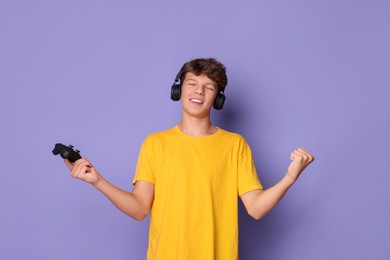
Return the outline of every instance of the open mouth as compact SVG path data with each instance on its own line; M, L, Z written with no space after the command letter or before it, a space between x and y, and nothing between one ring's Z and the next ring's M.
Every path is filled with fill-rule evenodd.
M191 102L199 104L203 104L203 101L198 99L193 98L189 100L191 101Z

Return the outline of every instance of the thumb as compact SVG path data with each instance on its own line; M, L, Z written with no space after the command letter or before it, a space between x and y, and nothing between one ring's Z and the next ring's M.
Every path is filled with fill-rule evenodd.
M295 161L297 156L296 156L295 152L292 152L290 156L290 160L293 162Z

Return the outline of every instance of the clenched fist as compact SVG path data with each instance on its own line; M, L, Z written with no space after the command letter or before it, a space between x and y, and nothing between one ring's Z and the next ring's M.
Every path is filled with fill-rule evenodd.
M73 164L67 159L64 160L65 163L71 171L70 174L73 177L84 181L93 185L94 185L99 181L100 177L99 173L96 170L89 160L88 160L84 158L78 160Z
M314 161L314 156L304 148L299 148L291 153L290 158L292 162L290 164L288 168L287 175L293 179L295 181L296 181L302 172L310 163Z

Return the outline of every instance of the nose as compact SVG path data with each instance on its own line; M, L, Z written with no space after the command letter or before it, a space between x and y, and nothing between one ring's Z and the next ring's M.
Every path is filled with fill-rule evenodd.
M203 86L197 86L195 89L195 93L200 95L204 95L204 90Z

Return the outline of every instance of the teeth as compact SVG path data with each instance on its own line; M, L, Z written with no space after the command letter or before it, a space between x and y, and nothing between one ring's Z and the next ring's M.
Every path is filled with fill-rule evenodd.
M200 100L196 99L189 99L193 102L200 103L204 103Z

